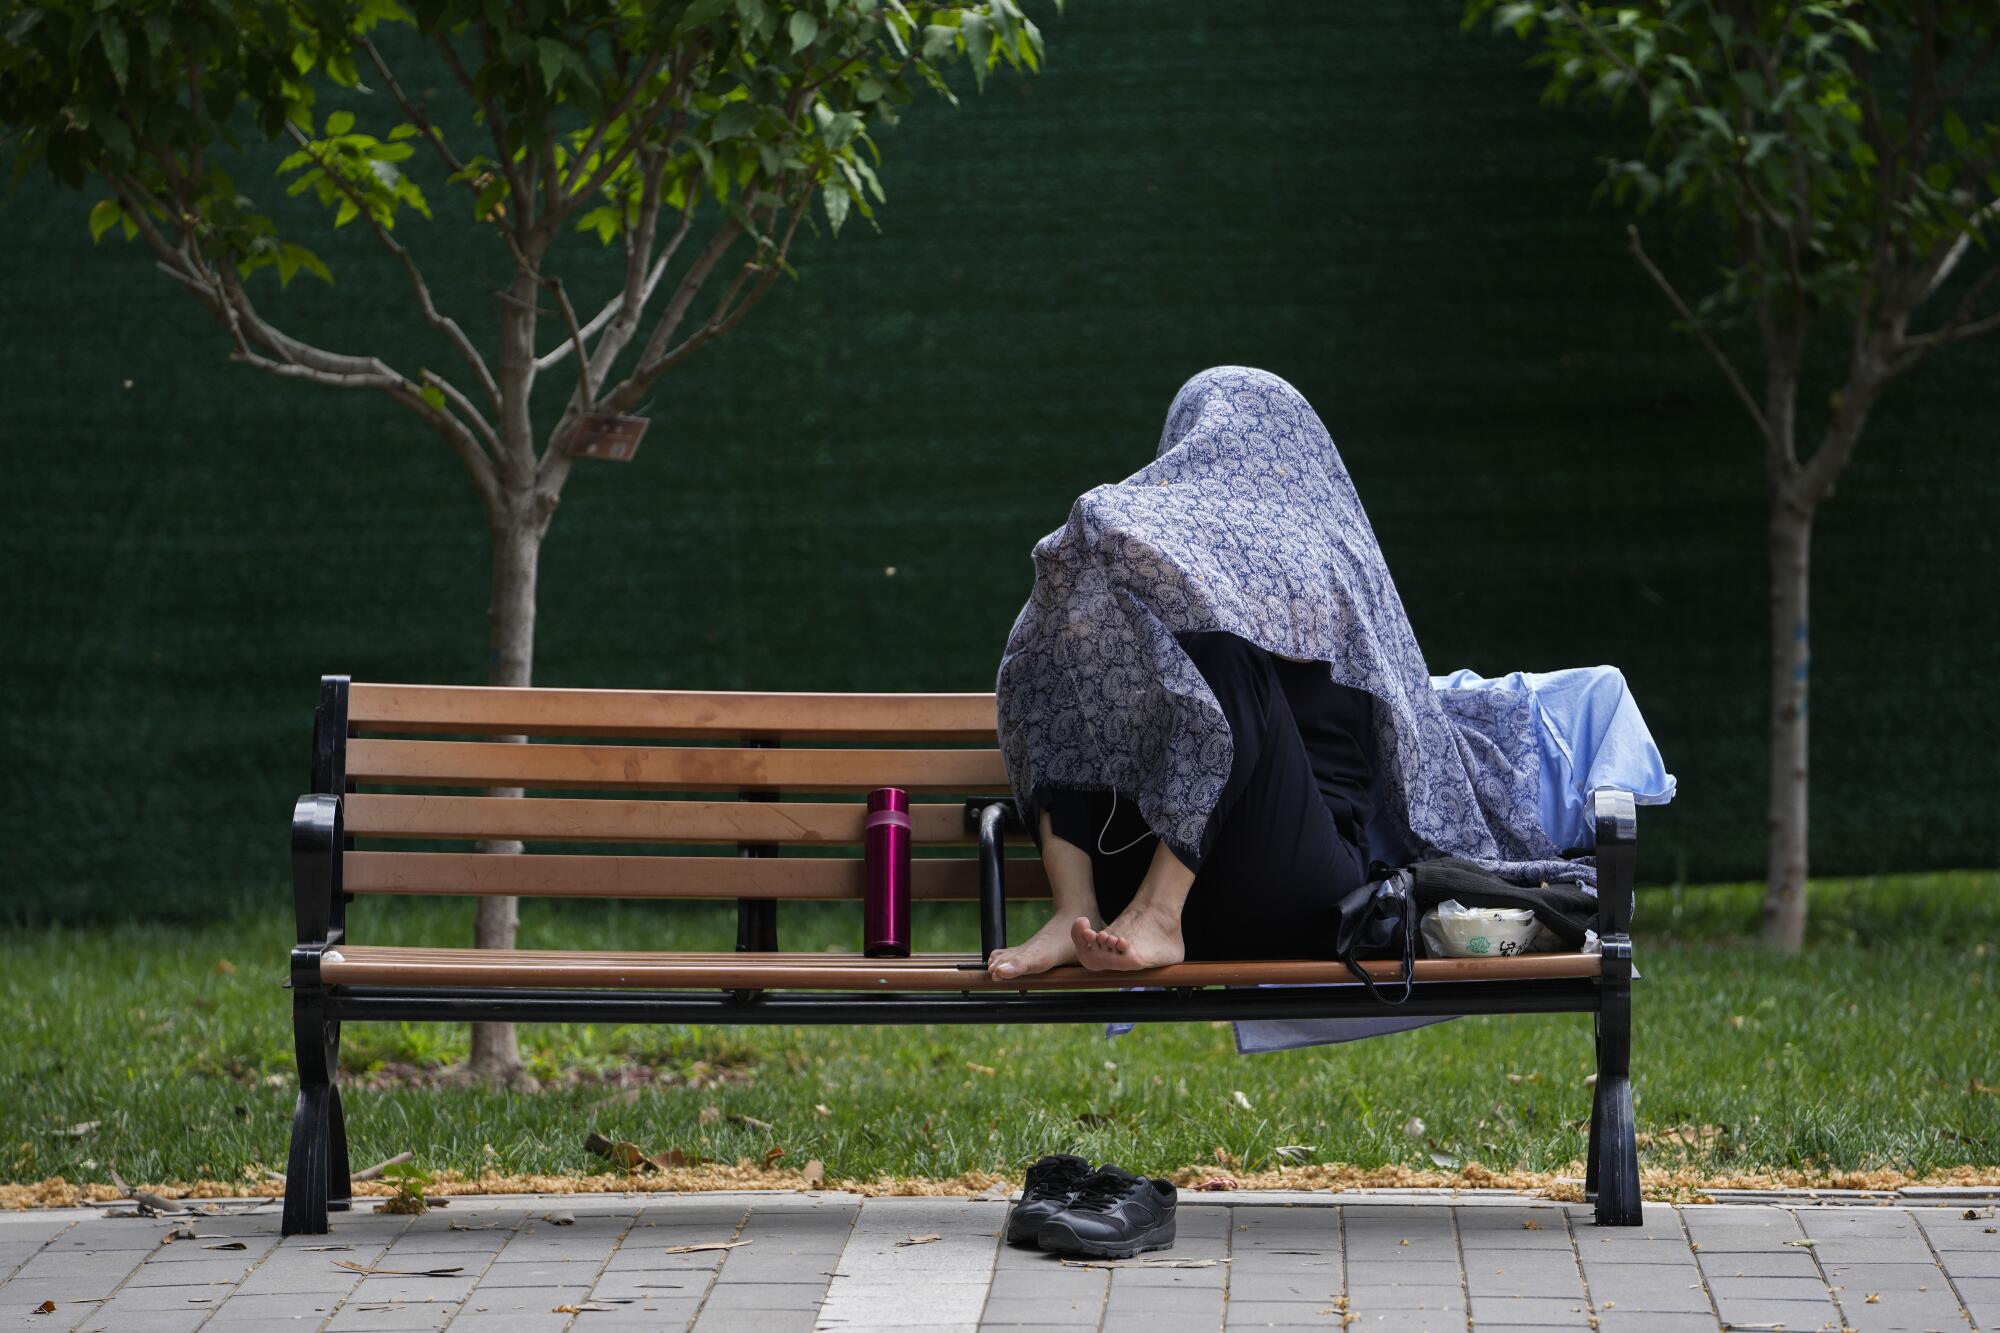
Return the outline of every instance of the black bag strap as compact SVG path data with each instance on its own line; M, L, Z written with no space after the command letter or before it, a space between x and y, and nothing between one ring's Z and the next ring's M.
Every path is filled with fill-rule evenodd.
M1355 956L1358 938L1349 942L1342 952L1341 958L1349 970L1366 988L1372 998L1386 1005L1399 1005L1407 1001L1412 991L1414 978L1414 956L1417 910L1408 876L1394 875L1377 884L1369 902L1373 912L1379 916L1387 908L1398 913L1396 928L1402 939L1402 993L1391 1000Z

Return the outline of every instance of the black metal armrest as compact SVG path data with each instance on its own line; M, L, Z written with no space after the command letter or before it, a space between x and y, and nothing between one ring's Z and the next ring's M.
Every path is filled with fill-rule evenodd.
M1636 866L1636 804L1630 791L1603 789L1591 793L1595 831L1595 851L1598 879L1598 932L1608 974L1629 976L1631 963L1630 925L1633 913Z
M1002 801L981 802L969 800L966 811L968 823L976 828L980 846L981 955L983 961L1006 944L1006 907L1004 881L1004 828L1009 812L1009 803Z
M291 978L294 988L320 985L320 956L326 949L344 942L345 901L342 884L343 819L341 798L328 794L310 794L299 797L294 808L291 837L296 929L296 942L291 957Z

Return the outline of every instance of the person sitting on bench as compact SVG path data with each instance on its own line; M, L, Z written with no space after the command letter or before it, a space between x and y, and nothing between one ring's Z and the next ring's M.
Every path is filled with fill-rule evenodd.
M1543 793L1537 715L1525 692L1442 689L1433 683L1357 493L1325 426L1297 389L1268 371L1223 366L1194 375L1173 400L1155 460L1121 482L1095 487L1076 500L1066 523L1034 546L1035 584L1011 631L996 680L999 738L1022 823L1037 840L1051 885L1054 915L1030 940L991 955L989 975L1005 980L1071 964L1120 971L1204 959L1331 957L1339 898L1362 882L1373 859L1399 865L1430 856L1460 856L1513 880L1595 882L1588 859L1565 859L1538 815Z

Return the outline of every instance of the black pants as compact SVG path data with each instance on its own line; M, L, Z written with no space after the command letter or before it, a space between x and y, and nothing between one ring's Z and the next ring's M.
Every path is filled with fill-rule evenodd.
M1362 881L1366 862L1352 839L1336 822L1321 796L1301 734L1268 652L1231 633L1215 631L1175 636L1214 692L1228 722L1233 743L1232 769L1203 838L1204 852L1181 920L1189 960L1270 957L1332 957L1338 900ZM1108 921L1132 901L1159 844L1131 799L1107 792L1052 789L1043 798L1054 834L1091 854L1097 903Z

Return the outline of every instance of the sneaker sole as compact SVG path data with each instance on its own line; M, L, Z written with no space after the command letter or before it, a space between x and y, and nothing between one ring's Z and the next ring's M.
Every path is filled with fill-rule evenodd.
M1116 1244L1095 1242L1072 1236L1068 1243L1057 1246L1042 1246L1052 1252L1080 1255L1093 1258L1126 1259L1142 1253L1170 1248L1175 1243L1177 1226L1173 1219L1130 1241Z

